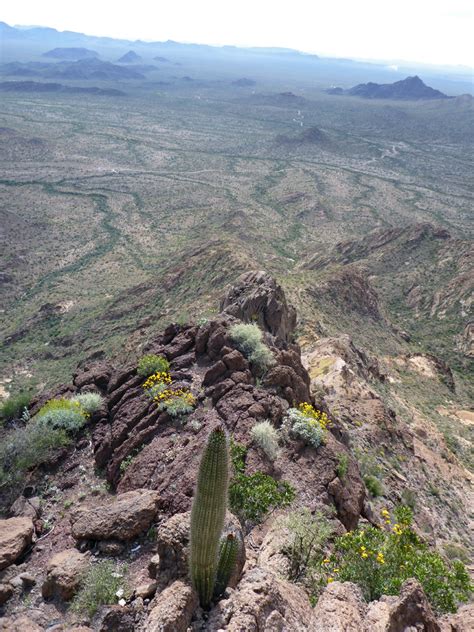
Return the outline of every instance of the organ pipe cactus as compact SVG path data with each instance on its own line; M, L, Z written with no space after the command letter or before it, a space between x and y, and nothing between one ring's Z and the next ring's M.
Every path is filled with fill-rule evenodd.
M216 580L214 590L214 597L218 598L223 594L228 584L235 566L239 550L240 544L238 539L234 534L230 533L220 541L220 546Z
M220 541L226 515L229 472L229 453L226 432L221 426L211 432L200 463L197 485L191 513L190 564L190 571L192 583L198 594L202 607L208 608L213 597L216 583Z

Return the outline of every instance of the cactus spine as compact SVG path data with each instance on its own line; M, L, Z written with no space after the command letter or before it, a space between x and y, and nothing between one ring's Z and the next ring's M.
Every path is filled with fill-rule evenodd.
M201 605L205 608L209 606L213 596L216 580L220 539L224 524L227 505L227 496L229 469L228 445L226 433L223 428L217 428L211 432L200 463L197 486L192 508L191 519L190 563L191 579L194 587L198 593Z
M224 592L228 584L235 566L240 546L238 538L236 538L234 534L230 533L220 541L219 560L217 569L217 573L214 591L214 597L220 597Z

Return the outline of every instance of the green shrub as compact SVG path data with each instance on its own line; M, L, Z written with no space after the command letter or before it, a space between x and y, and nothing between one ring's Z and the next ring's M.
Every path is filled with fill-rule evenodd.
M48 461L58 449L65 447L71 442L64 430L41 426L32 421L27 427L14 430L0 443L0 492L8 498L15 495L23 486L28 470Z
M40 410L37 414L34 419L36 423L45 427L65 430L68 434L73 434L79 431L87 421L89 414L84 410L79 402L61 398L63 399L53 399L47 402Z
M12 395L0 405L0 421L11 421L20 418L24 410L28 408L32 397L30 393L26 392L21 392L15 395Z
M180 417L191 413L196 405L194 396L188 391L180 390L176 391L170 390L168 391L164 391L160 395L167 394L165 398L159 400L158 405L158 410L166 410L171 417Z
M321 567L324 556L324 548L328 539L332 532L332 528L329 522L321 512L313 516L308 508L303 508L289 514L278 521L279 526L287 530L288 536L283 546L282 551L289 561L289 579L296 582L301 581L311 587L321 582Z
M279 451L278 444L278 432L270 422L267 420L254 425L250 432L253 440L258 447L262 449L269 459L273 461L277 456Z
M243 445L232 442L231 447L231 454L234 470L234 475L229 486L229 502L231 511L237 515L242 522L261 523L271 509L288 506L295 497L295 490L290 484L284 481L278 481L266 474L259 472L249 475L245 475L245 458L247 450Z
M121 569L112 561L105 560L92 565L84 575L81 583L81 587L74 599L71 606L73 611L92 617L101 605L117 604L118 598L116 594L119 589L124 589L124 578L123 569Z
M450 560L458 560L466 564L470 564L470 557L468 552L466 548L462 545L457 544L455 543L449 542L442 545L446 556Z
M234 324L229 331L229 335L237 347L255 368L259 374L263 374L275 363L275 359L271 350L267 347L263 341L263 337L262 332L256 324Z
M100 409L103 404L103 398L100 394L93 392L85 392L77 395L71 398L70 402L77 402L85 412L91 415Z
M383 495L384 491L382 484L376 476L372 475L368 475L364 477L364 482L368 491L373 498L378 497Z
M317 449L325 441L327 428L330 422L325 413L317 410L310 404L303 402L296 408L290 408L285 415L282 426L282 432L288 438L293 438L302 440L305 444Z
M408 507L402 506L395 511L396 522L392 524L387 510L382 511L385 521L385 528L368 527L360 528L336 539L333 554L327 562L327 582L335 580L354 582L360 586L366 599L370 601L378 599L383 595L397 595L404 582L410 578L415 578L420 582L431 604L437 612L455 612L459 602L467 601L472 591L469 575L462 563L456 560L449 564L435 551L430 549L412 529L412 512Z
M345 478L347 474L348 468L348 458L347 454L343 453L340 453L338 457L338 464L336 468L336 474L342 482Z
M170 365L167 359L162 356L154 354L149 354L144 356L139 360L137 370L138 375L142 377L148 377L156 373L168 373L170 369Z

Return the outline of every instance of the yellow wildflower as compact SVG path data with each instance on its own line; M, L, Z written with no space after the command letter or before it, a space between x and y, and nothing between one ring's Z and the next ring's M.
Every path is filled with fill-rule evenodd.
M383 553L379 552L376 558L378 563L383 564L385 563L385 561Z
M330 563L330 559L326 558L325 558L322 563L322 564L326 565Z
M396 535L400 535L403 533L403 529L401 528L399 524L395 524L392 529Z
M327 580L327 582L328 584L334 581L334 578L333 577L329 577Z
M381 515L386 519L390 517L390 515L389 511L385 508L381 510Z

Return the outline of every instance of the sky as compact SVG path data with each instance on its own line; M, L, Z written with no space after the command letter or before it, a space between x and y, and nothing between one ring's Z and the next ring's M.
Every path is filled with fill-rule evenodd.
M325 56L380 60L401 60L440 65L466 65L474 67L474 3L470 0L321 0L137 0L130 2L102 0L2 0L0 19L11 25L37 25L82 32L91 35L102 35L120 38L162 41L168 39L179 41L223 45L288 47Z

